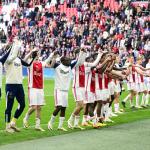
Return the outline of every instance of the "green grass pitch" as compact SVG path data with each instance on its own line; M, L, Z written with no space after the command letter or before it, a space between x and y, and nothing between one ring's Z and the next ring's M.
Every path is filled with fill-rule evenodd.
M80 130L73 130L69 129L68 132L57 131L58 121L59 116L58 118L57 116L56 122L54 126L55 130L53 131L48 131L47 128L47 124L54 109L54 99L53 95L54 81L49 79L45 79L45 85L44 89L45 93L46 105L42 107L41 123L43 128L46 129L46 132L39 132L34 130L35 118L34 113L31 117L29 121L31 127L28 129L23 129L22 122L24 116L28 108L28 97L27 82L27 78L25 78L23 83L25 91L26 99L26 107L22 115L19 119L17 123L17 126L21 128L21 132L19 133L12 134L12 135L5 132L4 114L5 108L5 88L3 85L2 92L2 98L0 102L0 145L8 144L9 143L13 143L21 141L30 140L44 137L48 137L63 134L79 131ZM113 123L108 124L106 128L110 126L112 126L120 124L127 123L139 120L146 119L150 118L150 110L149 108L137 110L132 110L128 107L125 111L125 113L120 115L118 116L120 117L112 118L115 122ZM69 95L69 107L67 108L66 115L66 120L68 119L74 108L75 104L72 93L72 92L70 88ZM17 104L15 100L15 106L14 104L12 115L13 115L16 108L17 108ZM123 92L123 93L120 99L123 99L127 94L127 92ZM88 126L87 130L93 129L89 127ZM65 127L67 127L67 121L66 123L65 121ZM3 83L5 82L4 80ZM102 130L104 129L99 129ZM80 131L83 132L85 131Z

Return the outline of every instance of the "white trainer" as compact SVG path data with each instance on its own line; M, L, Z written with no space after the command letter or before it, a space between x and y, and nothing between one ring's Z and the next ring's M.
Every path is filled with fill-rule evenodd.
M135 106L135 108L139 109L143 109L142 108L141 106Z
M23 121L23 127L25 128L29 128L29 124L27 120L24 118Z
M48 123L48 128L49 130L53 130L53 127L50 121Z
M118 115L112 112L110 115L112 116L110 117L117 117Z
M104 121L104 122L108 122L113 123L114 121L109 118L105 118Z
M68 122L68 128L73 129L73 124L69 119Z
M6 127L5 131L9 133L14 133L15 131L11 128Z
M20 132L21 131L16 125L16 124L11 122L10 124L10 128L14 130L16 132Z
M78 125L73 127L75 128L73 129L77 129L84 130L86 129Z
M35 127L35 130L44 132L45 130L43 128L39 127Z
M58 130L67 132L68 130L62 127L60 128L58 128Z
M123 112L119 111L114 112L117 114L123 114Z

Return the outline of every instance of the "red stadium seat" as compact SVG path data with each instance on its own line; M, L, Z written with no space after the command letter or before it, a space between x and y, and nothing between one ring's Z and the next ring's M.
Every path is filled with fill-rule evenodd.
M38 24L39 27L43 26L43 21L39 21Z
M63 13L64 11L64 5L59 5L60 9L60 12Z
M2 6L0 6L0 14L2 14Z

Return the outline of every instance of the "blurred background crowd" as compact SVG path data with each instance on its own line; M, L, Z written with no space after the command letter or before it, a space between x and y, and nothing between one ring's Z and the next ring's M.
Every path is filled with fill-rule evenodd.
M58 51L63 55L67 55L72 58L74 58L74 54L73 52L76 47L81 47L83 44L88 50L89 54L94 52L99 49L112 51L119 54L121 59L121 63L124 63L128 55L129 54L133 54L136 61L137 55L142 54L145 58L145 62L150 56L150 18L149 14L150 6L149 1L144 1L142 6L137 3L137 4L130 0L2 0L0 11L0 37L1 43L5 43L7 40L12 41L13 37L17 35L23 40L23 44L21 50L23 58L33 47L38 47L41 52L41 59L43 60L47 58L49 54L53 51ZM1 54L3 50L1 46L1 50Z

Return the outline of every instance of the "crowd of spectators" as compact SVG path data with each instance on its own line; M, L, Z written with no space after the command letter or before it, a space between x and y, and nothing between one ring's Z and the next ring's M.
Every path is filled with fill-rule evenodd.
M150 28L149 7L134 7L129 0L116 0L119 6L117 10L111 10L109 6L105 7L105 0L38 0L24 0L20 1L15 0L18 4L18 8L16 10L12 10L10 14L6 19L4 14L1 14L0 23L0 37L2 42L4 42L8 39L11 40L15 34L18 34L21 39L23 40L22 53L23 56L32 48L36 46L41 50L41 55L42 59L46 59L50 52L58 50L62 55L68 55L73 58L73 51L75 47L80 47L81 45L85 45L91 54L99 49L112 51L119 54L123 61L130 52L134 54L135 58L140 54L142 54L149 58L150 52ZM65 12L60 14L60 5L66 5L67 8L76 8L77 13L69 18L68 17ZM55 7L55 11L51 12L49 8L53 5Z

